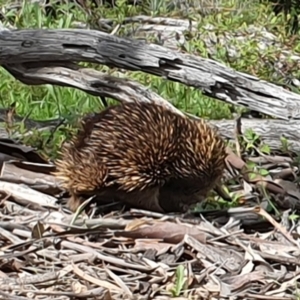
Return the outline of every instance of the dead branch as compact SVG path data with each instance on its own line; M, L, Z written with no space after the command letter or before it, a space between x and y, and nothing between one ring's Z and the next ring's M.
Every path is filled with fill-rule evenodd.
M118 78L92 69L82 68L70 63L60 63L61 67L42 67L43 63L35 63L31 64L10 66L9 71L23 82L29 85L36 85L49 83L61 86L68 86L76 88L86 92L92 95L109 97L117 100L121 102L128 102L134 100L143 101L147 102L152 101L161 105L167 106L175 112L181 114L183 113L174 107L173 105L161 97L156 93L148 89L142 85L132 80L125 78ZM241 121L241 129L243 134L247 129L251 129L259 135L263 141L269 145L273 150L282 148L280 138L283 137L287 138L291 150L296 151L300 149L300 128L298 120L281 120L249 119L243 118ZM230 140L234 140L234 120L220 120L218 121L208 121L213 125L217 126L222 136ZM23 121L28 129L56 126L61 120L42 121L42 122L27 119ZM5 121L5 110L0 111L0 121ZM22 118L18 116L13 116L17 122L21 122Z
M260 136L263 143L267 144L270 148L274 150L278 150L282 148L281 138L287 139L289 149L295 151L299 151L300 145L299 121L295 120L284 121L282 120L255 119L241 118L241 130L244 135L246 131L250 129ZM221 134L225 137L234 140L234 127L235 125L233 120L214 120L209 122L214 125L217 126Z
M235 71L216 61L177 52L155 44L149 44L144 41L120 38L100 31L77 29L69 30L13 30L1 29L0 34L1 49L0 54L0 64L6 69L16 76L16 64L26 64L26 67L33 67L29 63L40 62L40 67L47 67L50 60L52 65L62 66L62 62L90 62L102 64L112 67L122 68L133 71L141 71L163 77L169 80L179 82L202 90L203 94L222 101L236 105L246 106L253 110L257 111L283 119L300 118L300 96L268 82L260 80L256 77Z
M156 93L146 88L142 85L130 79L114 77L91 69L81 69L77 68L77 70L65 67L36 67L32 69L23 65L15 65L10 71L14 74L24 82L31 85L38 84L49 83L62 86L69 86L77 88L95 96L100 95L112 98L122 102L128 102L134 100L143 101L147 102L152 101L158 104L167 106L175 112L181 114L183 113L174 107L173 105L161 97ZM279 120L253 119L241 118L241 130L244 135L246 130L251 129L260 136L263 142L269 145L272 149L277 150L281 148L281 138L283 137L287 139L291 150L299 151L300 147L300 128L298 120ZM208 120L212 125L216 126L224 138L234 141L235 137L234 130L235 125L234 120ZM30 130L37 128L46 129L51 127L55 127L62 121L59 119L48 121L36 121L29 118L24 119L18 115L14 115L15 122L24 122L25 126ZM0 122L4 122L6 110L0 109ZM7 134L3 131L2 135L7 138Z

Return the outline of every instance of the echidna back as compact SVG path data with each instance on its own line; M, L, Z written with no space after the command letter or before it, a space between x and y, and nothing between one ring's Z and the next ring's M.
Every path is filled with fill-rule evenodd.
M58 168L57 175L63 180L65 188L77 192L108 189L126 193L147 190L151 188L171 187L167 189L169 201L176 201L176 197L172 192L172 183L176 183L175 191L182 195L194 189L200 190L213 185L224 169L224 160L226 155L225 146L221 138L203 121L192 120L175 113L164 107L153 103L131 102L110 107L92 117L84 118L82 129L69 145L62 148L62 155L57 164Z

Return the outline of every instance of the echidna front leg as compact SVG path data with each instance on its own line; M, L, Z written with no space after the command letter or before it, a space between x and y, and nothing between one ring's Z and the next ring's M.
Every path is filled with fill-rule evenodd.
M144 190L140 191L126 192L120 192L120 191L115 195L117 195L117 199L133 207L151 211L158 212L163 212L163 210L159 203L159 189L160 188L157 187L153 188L148 188Z
M161 186L159 197L159 205L163 208L164 212L169 213L182 213L186 212L191 206L199 202L202 202L205 198L207 193L207 189L203 188L193 192L187 190L184 185L184 181L172 181L162 187Z
M67 202L67 207L73 212L75 212L78 208L84 201L84 200L80 195L76 194L73 190L69 190L70 197L69 198Z

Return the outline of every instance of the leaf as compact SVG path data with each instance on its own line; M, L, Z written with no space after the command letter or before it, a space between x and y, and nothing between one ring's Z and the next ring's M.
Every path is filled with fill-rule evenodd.
M266 176L269 175L269 171L265 169L260 169L259 172L262 176Z
M42 238L43 234L45 231L44 225L39 221L37 221L37 222L34 226L32 230L31 237L37 239L38 239Z
M265 144L260 147L260 151L266 154L270 154L270 150L271 151L269 146Z
M148 223L150 224L141 223L139 227L134 220L135 225L135 229L127 231L119 231L115 232L115 236L121 237L120 236L133 238L138 239L138 238L159 239L167 243L171 243L176 244L182 241L186 234L193 237L200 242L205 243L206 241L206 232L200 231L197 227L189 226L185 224L178 224L170 222L164 221L166 222L154 221ZM127 227L131 228L130 223Z
M180 295L180 294L183 289L184 283L185 285L186 279L184 277L184 271L185 269L183 265L178 265L176 269L176 280L175 285L172 290L172 291L176 297Z
M257 174L255 173L249 173L249 179L252 180L256 178Z

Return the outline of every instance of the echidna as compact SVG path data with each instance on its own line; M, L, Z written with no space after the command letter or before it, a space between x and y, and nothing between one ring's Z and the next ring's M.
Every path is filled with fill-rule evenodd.
M83 119L82 126L75 138L70 143L63 145L60 158L56 162L56 177L61 181L62 187L70 193L70 199L67 206L74 212L83 201L82 196L95 194L106 199L113 198L138 207L160 212L176 212L185 211L190 205L202 200L206 196L207 192L213 188L219 180L225 167L226 148L223 140L211 127L202 120L196 120L174 113L169 109L157 104L141 102L131 102L109 107L101 112Z

